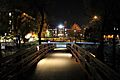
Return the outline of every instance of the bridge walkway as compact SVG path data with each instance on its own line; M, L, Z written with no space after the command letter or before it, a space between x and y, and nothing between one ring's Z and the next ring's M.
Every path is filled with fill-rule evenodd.
M34 68L28 75L28 72L25 76L25 74L22 75L21 80L89 80L88 77L87 73L86 73L82 67L81 63L80 62L76 62L76 61L72 56L72 55L68 50L67 52L66 48L55 48L53 52L49 54L47 54L44 58L40 60Z

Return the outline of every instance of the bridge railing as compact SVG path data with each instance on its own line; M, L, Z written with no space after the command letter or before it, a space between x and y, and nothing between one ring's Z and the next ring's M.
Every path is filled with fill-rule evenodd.
M89 74L91 76L92 80L119 80L120 78L119 74L117 73L105 64L103 63L99 60L91 53L87 51L75 44L74 45L70 45L66 47L69 49L70 49L73 55L76 59L76 60L81 62L84 68Z
M33 46L24 50L21 50L14 54L3 58L1 59L0 60L0 80L9 80L7 79L11 80L15 80L12 78L16 78L16 76L26 71L33 65L39 61L43 56L44 58L44 54L45 56L50 50L54 49L55 46L51 44L50 45L48 44L43 44L39 46L37 47L38 46ZM37 48L39 47L39 49Z

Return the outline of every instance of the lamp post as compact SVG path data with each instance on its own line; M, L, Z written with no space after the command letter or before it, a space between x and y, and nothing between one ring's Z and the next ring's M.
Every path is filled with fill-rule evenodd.
M104 33L104 29L103 29L105 25L105 19L103 19L103 23L104 22L102 26L98 29L100 29L100 37L99 35L100 45L98 47L96 56L100 61L104 62L104 38L103 37ZM95 17L94 15L92 19L94 19L91 21L96 22L102 23L101 22L101 18L100 17L95 15ZM94 35L95 35L95 34L94 33Z

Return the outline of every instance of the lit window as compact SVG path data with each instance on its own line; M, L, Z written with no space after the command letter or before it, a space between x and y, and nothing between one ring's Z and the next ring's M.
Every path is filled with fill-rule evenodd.
M10 19L9 22L10 26L12 22Z
M9 17L11 17L12 13L10 11L9 13Z

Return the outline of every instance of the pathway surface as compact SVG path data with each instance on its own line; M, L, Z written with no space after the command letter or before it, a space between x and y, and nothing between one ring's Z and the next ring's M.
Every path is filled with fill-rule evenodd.
M66 52L62 52L64 51L62 50L55 49L55 52L49 54L44 58L38 62L37 66L35 68L33 72L32 70L32 74L30 74L26 77L25 77L26 79L24 80L88 80L87 77L87 75L81 67L81 64L75 61L75 60L70 53ZM23 80L22 78L21 80Z

